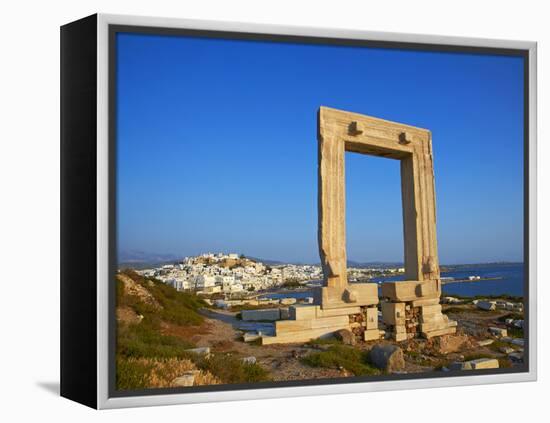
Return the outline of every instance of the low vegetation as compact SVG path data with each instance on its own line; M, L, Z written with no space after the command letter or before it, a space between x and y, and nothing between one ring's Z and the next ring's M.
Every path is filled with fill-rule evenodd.
M298 280L295 280L289 279L282 284L281 287L287 289L293 289L302 287L302 286Z
M509 337L516 338L524 338L524 333L523 329L519 328L512 327L507 329L507 333Z
M169 359L135 358L123 359L119 358L117 361L117 385L119 389L124 390L155 388L163 388L174 387L174 380L186 372L191 371L195 371L195 384L200 385L212 385L221 383L219 379L206 371L196 371L196 366L191 360L185 359Z
M215 354L208 358L202 357L196 359L195 363L199 369L206 371L215 375L221 380L226 383L238 383L261 382L270 380L269 372L259 365L254 363L243 363L242 359L231 354Z
M168 324L185 327L202 325L204 319L198 310L206 305L201 299L192 294L180 292L161 282L144 277L130 270L124 270L117 278L117 307L132 310L138 317L137 322L129 322L119 321L117 326L116 371L117 388L121 390L131 390L149 388L172 387L174 379L186 371L196 370L195 385L255 382L269 380L269 373L259 365L243 363L240 358L226 354L212 354L208 357L191 353L187 350L195 347L194 343L180 336L164 334L162 328Z
M381 371L370 364L368 360L368 353L355 348L343 345L334 344L324 351L316 352L310 354L302 359L303 363L312 367L344 369L350 372L356 376L371 375L376 375L381 374Z

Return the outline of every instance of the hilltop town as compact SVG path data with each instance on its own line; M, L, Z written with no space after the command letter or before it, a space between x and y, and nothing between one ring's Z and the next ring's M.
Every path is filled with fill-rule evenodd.
M316 286L322 278L322 270L320 265L296 264L284 264L270 265L255 259L245 257L236 253L206 253L198 256L186 257L182 260L172 264L166 264L148 269L136 270L143 276L157 279L180 291L193 291L200 294L215 294L220 293L232 296L289 286L296 287ZM401 274L405 270L399 267L377 268L352 268L348 269L350 282L357 282L368 281L375 277Z

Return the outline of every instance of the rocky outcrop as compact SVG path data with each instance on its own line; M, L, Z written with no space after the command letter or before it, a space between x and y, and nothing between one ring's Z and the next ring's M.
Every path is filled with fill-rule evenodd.
M388 344L384 345L378 344L373 347L369 353L369 361L378 368L390 372L396 372L404 369L405 365L404 357L402 349L395 345Z

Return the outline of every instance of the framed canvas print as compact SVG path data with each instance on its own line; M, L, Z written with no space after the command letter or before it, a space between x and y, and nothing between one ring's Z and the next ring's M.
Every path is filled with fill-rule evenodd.
M61 27L61 395L92 407L106 408L476 384L529 381L536 379L536 180L536 44L532 42L461 38L95 14Z

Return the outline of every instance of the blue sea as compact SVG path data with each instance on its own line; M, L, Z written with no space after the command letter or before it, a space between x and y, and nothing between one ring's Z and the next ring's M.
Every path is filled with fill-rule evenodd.
M481 264L453 266L448 272L441 272L441 277L449 277L459 280L466 279L470 276L479 276L482 278L499 278L492 280L483 280L471 282L457 282L455 283L447 281L442 287L443 293L449 295L474 296L481 295L502 295L507 294L515 296L523 296L524 265L521 263L514 263L510 264ZM313 295L308 291L304 291L296 292L289 291L285 292L267 293L262 298L278 299L291 297L301 299ZM403 275L392 277L375 279L373 282L384 281L394 281L403 280Z
M482 278L499 278L492 280L483 280L471 282L458 282L454 283L447 281L442 287L443 294L469 296L484 295L500 295L507 294L515 296L523 296L524 265L521 263L513 263L509 264L481 264L453 266L449 272L441 272L441 277L450 277L459 280L466 279L470 276L479 276ZM390 281L402 280L404 276L398 276L375 280Z

